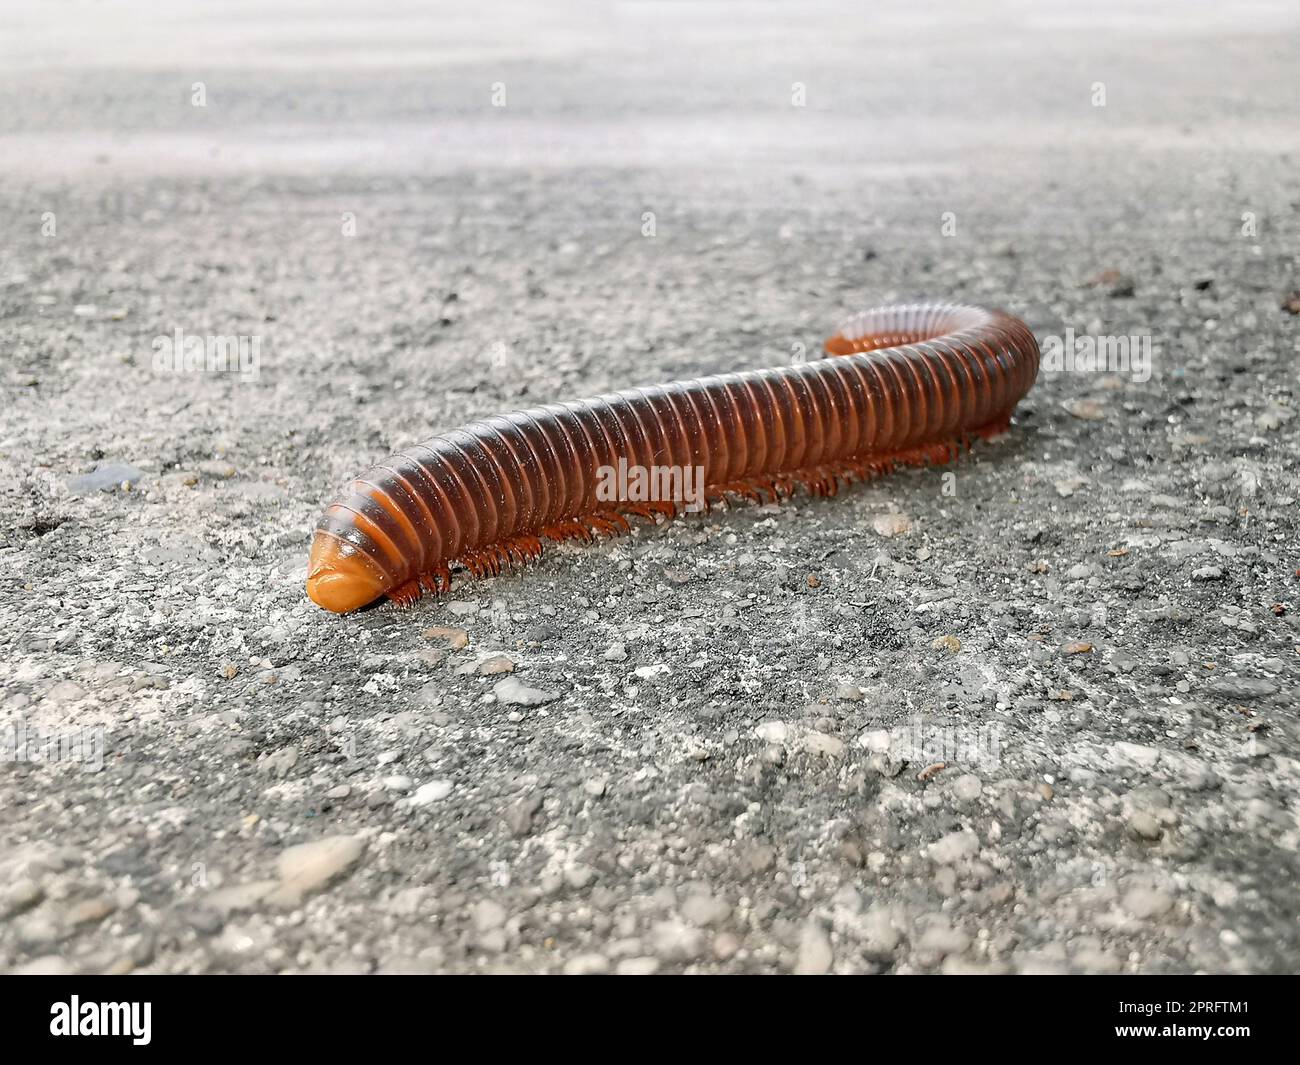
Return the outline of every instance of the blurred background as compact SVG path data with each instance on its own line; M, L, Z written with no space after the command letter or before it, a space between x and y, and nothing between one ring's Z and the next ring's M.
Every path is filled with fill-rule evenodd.
M1200 158L1295 151L1296 11L1283 0L1224 5L1212 2L1094 3L981 2L968 4L586 3L477 5L278 0L174 5L83 0L3 5L4 132L7 165L66 173L88 166L110 173L259 172L294 170L444 173L466 168L568 168L649 167L726 175L734 181L778 171L827 171L831 181L898 176L904 171L1014 167L1041 179L1025 186L1042 195L1063 151L1147 154L1180 151ZM208 103L190 108L191 82L206 85ZM1104 109L1092 103L1094 82L1109 89Z

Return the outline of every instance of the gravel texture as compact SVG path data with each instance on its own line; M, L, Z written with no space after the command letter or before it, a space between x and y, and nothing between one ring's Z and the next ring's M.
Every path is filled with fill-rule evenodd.
M1300 472L1296 14L1282 3L1255 5L1252 20L1158 5L1137 16L1026 3L935 20L902 4L854 8L641 8L375 13L331 2L305 14L258 5L141 17L89 3L26 16L0 46L0 493L0 970L96 972L1263 972L1295 969L1299 955ZM1045 372L1006 435L948 468L905 472L840 496L697 515L596 546L562 546L523 572L457 586L447 599L335 618L302 593L309 534L324 503L357 471L404 444L499 410L811 355L845 312L913 296L986 302L1022 315L1039 336L1149 336L1152 373ZM256 375L156 370L154 341L176 333L260 337Z

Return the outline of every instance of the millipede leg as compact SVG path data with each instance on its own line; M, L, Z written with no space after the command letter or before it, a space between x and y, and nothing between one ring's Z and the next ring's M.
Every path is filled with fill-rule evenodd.
M648 504L627 502L621 505L619 509L622 515L626 517L636 516L656 524L658 520L657 512Z
M598 512L593 516L612 528L611 534L626 534L631 532L631 526L626 517L622 514L615 510L603 510Z
M387 597L399 606L404 608L412 606L421 598L421 588L418 580L413 579L387 592Z

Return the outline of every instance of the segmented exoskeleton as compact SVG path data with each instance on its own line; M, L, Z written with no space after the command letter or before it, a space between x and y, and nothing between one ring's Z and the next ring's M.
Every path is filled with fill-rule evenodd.
M490 417L409 447L362 474L327 508L317 527L308 568L307 592L320 606L343 613L385 596L403 603L449 588L454 567L481 577L540 555L543 541L627 532L630 517L672 517L682 508L681 500L608 500L598 491L603 469L615 466L701 468L705 499L785 497L800 487L813 494L833 495L841 484L880 475L896 465L948 462L977 438L1005 431L1014 408L1036 380L1039 348L1027 325L1002 312L955 304L919 304L875 309L852 317L826 344L827 358L791 366L710 376Z

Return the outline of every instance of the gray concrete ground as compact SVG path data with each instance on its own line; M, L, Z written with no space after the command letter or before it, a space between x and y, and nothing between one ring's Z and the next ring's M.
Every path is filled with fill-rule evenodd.
M1261 972L1296 968L1300 636L1296 310L1300 55L1293 4L1116 6L963 4L934 15L915 5L594 5L554 10L278 3L141 12L119 4L65 3L0 15L0 494L0 968L18 971ZM778 364L818 345L844 312L918 296L1002 305L1051 337L1149 337L1152 372L1046 372L1005 437L949 469L905 472L839 497L696 516L595 547L564 546L524 572L459 586L449 600L334 618L304 598L305 553L318 512L347 478L398 446L498 410L715 371ZM256 377L155 369L155 340L176 333L260 337Z

